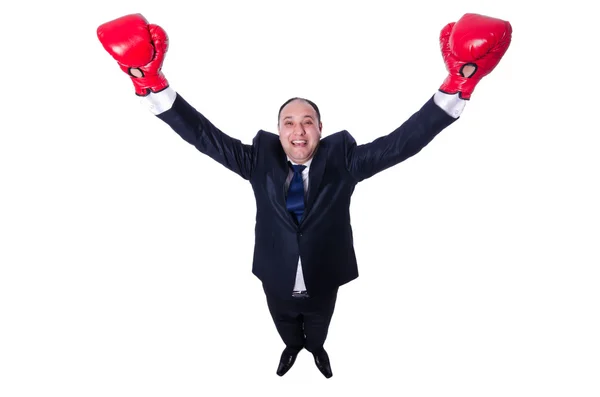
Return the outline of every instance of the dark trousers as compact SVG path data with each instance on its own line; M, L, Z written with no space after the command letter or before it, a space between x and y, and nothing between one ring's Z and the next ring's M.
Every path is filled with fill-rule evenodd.
M267 304L277 330L287 349L298 353L303 347L313 354L323 349L334 310L337 297L337 289L329 293L318 297L298 298L291 297L285 298L274 296L265 290Z

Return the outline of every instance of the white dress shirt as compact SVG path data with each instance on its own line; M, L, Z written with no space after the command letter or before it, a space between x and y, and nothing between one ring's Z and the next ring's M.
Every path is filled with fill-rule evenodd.
M176 98L176 91L169 87L158 93L151 93L141 99L141 103L146 106L155 116L170 109ZM461 114L465 106L467 101L458 97L458 94L448 94L436 91L434 95L434 102L449 115L454 118L458 118ZM301 258L298 258L298 263L294 291L306 291L302 268ZM305 198L308 190L309 176L309 170L312 159L305 163L306 167L302 172L304 187ZM290 170L285 186L286 192L293 176L293 170Z
M305 291L306 289L302 269L301 259L299 256L295 282L294 291ZM302 171L302 176L304 188L304 194L306 200L309 183L309 171L312 160L311 158L310 160L303 164L307 167ZM294 174L293 170L291 168L285 184L285 191L287 192ZM295 165L297 164L288 157L288 161Z

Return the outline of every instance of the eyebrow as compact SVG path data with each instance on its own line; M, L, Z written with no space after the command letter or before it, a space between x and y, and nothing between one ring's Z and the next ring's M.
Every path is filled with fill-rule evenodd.
M314 117L310 115L306 114L308 115L304 115L303 118L308 118L306 117L313 119L314 121ZM293 117L291 116L287 116L282 119L283 120L290 119Z

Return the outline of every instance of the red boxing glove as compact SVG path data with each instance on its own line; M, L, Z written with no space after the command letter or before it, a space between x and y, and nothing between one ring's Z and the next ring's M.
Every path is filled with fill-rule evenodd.
M507 50L511 42L512 28L509 22L477 14L465 14L459 21L447 24L440 33L440 47L445 64L449 74L441 86L440 91L451 94L459 93L460 98L468 100L479 81L496 67Z
M140 14L130 14L100 25L97 29L97 36L105 49L118 63L121 69L130 76L134 85L136 94L140 96L145 96L152 92L158 92L168 87L168 82L161 70L168 47L168 37L165 31L159 26L151 24Z

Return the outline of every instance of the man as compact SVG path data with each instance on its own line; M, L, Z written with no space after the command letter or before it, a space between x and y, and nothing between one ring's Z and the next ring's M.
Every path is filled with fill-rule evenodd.
M302 98L291 98L280 107L278 118L278 135L263 131L257 133L251 144L246 144L223 133L171 88L161 69L168 47L168 37L163 29L146 21L140 14L124 16L101 25L97 31L100 42L131 78L137 95L142 97L152 113L168 125L186 141L227 168L249 181L254 191L257 209L254 254L252 271L262 281L268 307L276 327L285 345L276 372L282 377L292 366L300 350L305 348L312 353L317 367L326 378L332 377L331 364L324 346L339 287L358 277L349 212L351 196L357 183L401 162L419 152L439 133L457 120L479 81L496 67L510 44L512 29L508 22L476 14L465 14L458 22L447 24L440 33L441 51L449 74L437 91L424 105L396 130L367 144L359 145L346 130L321 139L322 123L319 109L313 102Z

